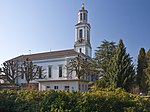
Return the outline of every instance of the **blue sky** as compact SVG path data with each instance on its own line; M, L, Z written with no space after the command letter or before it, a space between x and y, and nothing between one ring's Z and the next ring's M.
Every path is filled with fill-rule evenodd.
M0 63L1 63L8 59L21 55L29 54L29 50L31 50L31 53L35 53L67 49L73 48L74 44L75 32L75 25L77 22L77 14L79 9L81 9L82 0L0 0L0 59ZM129 54L136 59L140 48L143 47L147 50L150 48L150 0L84 0L85 6L89 13L89 22L91 25L91 42L93 50L93 54L95 49L104 39L117 42L122 38Z

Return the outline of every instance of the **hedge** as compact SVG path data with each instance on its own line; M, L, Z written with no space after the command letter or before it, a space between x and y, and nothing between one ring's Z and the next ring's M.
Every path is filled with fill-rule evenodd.
M77 92L57 91L7 91L9 90L0 91L0 112L150 112L150 99L146 98L142 96L134 95L126 92L120 89L115 89L117 90L106 91L108 90L100 90L89 92Z

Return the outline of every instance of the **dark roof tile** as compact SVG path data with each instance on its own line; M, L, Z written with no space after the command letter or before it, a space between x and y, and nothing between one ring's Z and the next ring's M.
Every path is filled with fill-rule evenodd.
M76 55L80 54L73 49L68 49L70 50L65 50L57 51L47 52L34 54L26 55L22 55L12 59L10 60L17 61L23 61L27 59L28 58L32 60L36 60L45 59L54 58L67 56Z

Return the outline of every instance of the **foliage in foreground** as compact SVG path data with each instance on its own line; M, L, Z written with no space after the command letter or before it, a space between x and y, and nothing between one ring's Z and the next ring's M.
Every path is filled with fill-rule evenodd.
M71 92L73 93L62 91L16 91L18 92L12 91L0 91L0 110L4 112L94 112L144 112L149 112L150 110L150 99L142 97L143 96L138 96L127 93L120 89L115 89L117 90L100 90L93 92L86 92L88 93L81 92Z

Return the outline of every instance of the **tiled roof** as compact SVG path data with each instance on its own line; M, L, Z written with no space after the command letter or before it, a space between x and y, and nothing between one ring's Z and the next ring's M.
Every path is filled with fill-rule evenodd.
M10 60L17 61L23 61L27 59L28 58L32 60L37 60L44 59L55 58L59 57L70 56L80 54L73 49L70 49L68 50L54 51L41 53L26 55L22 55L12 59Z

